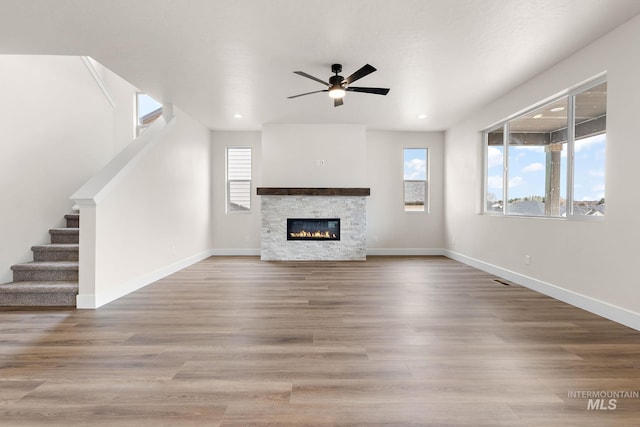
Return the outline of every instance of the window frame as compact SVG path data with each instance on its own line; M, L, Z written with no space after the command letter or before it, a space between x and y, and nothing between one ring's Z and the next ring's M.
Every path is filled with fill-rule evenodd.
M409 146L407 147L403 147L402 152L403 177L402 184L402 198L403 202L402 207L404 213L413 214L429 214L430 212L431 199L430 190L430 164L429 147L423 147ZM405 150L424 150L425 154L425 180L408 180L404 179L404 174ZM406 210L406 200L405 183L408 182L424 182L424 192L425 202L422 210Z
M162 104L146 93L139 91L135 93L135 107L134 112L135 116L134 120L135 124L135 137L140 136L158 117L162 116L164 108ZM141 97L145 96L151 99L161 106L143 116L140 115ZM145 123L140 120L148 115L153 115L157 116L153 118L147 123Z
M539 102L500 121L481 131L483 148L482 169L483 173L482 188L482 207L481 211L483 215L526 218L572 220L589 221L603 221L607 214L601 216L579 215L574 214L574 196L575 178L574 174L575 160L575 128L576 124L575 109L575 97L604 83L608 84L607 73L602 74L551 97ZM508 188L510 123L539 109L563 99L567 98L567 130L566 197L566 211L565 216L535 215L520 215L508 213ZM502 148L503 152L502 171L502 206L501 211L488 211L488 192L489 166L488 162L489 134L501 128L503 129L503 139ZM606 168L605 170L605 199L606 197ZM608 97L607 99L607 114L608 112Z
M225 149L225 213L230 214L250 214L253 210L253 169L254 171L253 164L254 160L253 155L253 147L249 146L227 146ZM238 149L249 150L250 160L250 179L247 180L229 179L229 174L230 170L229 165L229 154L230 150L240 150ZM230 187L232 182L248 182L249 184L248 197L249 205L247 209L231 209L231 191Z

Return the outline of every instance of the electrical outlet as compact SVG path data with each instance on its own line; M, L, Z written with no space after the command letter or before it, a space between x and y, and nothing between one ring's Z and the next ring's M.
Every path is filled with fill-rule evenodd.
M525 265L530 265L531 263L531 257L529 255L525 255L524 261Z

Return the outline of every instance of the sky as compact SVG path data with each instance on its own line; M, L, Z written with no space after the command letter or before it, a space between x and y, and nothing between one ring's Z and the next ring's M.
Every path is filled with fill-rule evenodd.
M574 172L574 201L593 200L599 200L605 196L604 186L605 182L605 158L606 133L575 141ZM508 199L532 196L544 196L545 188L545 172L546 156L543 146L518 147L513 146L509 148ZM503 147L489 146L487 159L488 165L487 192L495 195L497 200L502 200L502 177ZM561 167L562 171L561 186L561 197L566 199L566 162L567 154L565 145L561 157Z
M425 148L404 148L404 180L426 180L426 172L427 152Z
M138 114L140 118L151 112L163 106L154 99L148 95L144 94L140 94L138 97Z

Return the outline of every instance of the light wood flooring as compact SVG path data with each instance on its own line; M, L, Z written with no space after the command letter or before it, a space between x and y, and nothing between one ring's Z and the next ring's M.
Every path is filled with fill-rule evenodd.
M617 399L615 410L588 409L588 398L570 397L569 392L640 391L640 333L519 286L496 283L495 277L443 257L371 257L365 262L264 262L252 257L216 257L201 262L97 310L0 310L0 426L299 426L640 426L640 398Z

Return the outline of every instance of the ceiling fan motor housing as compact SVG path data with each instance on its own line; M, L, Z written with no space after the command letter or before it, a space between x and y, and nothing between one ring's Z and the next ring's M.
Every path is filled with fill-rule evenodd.
M333 87L342 86L342 81L343 83L344 79L342 76L336 75L335 76L331 76L329 79L329 82L332 88Z

